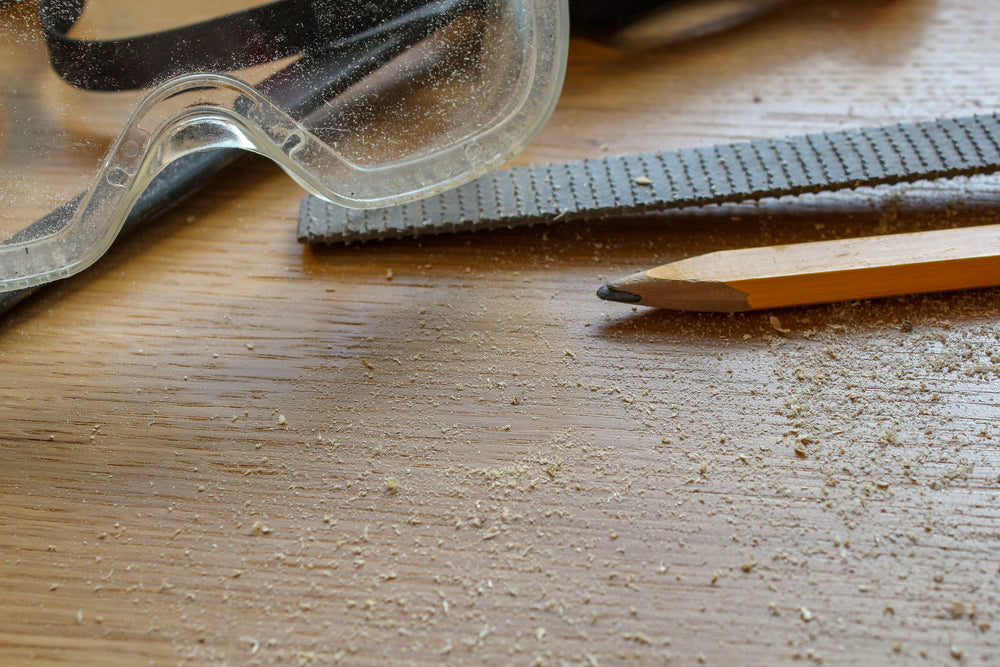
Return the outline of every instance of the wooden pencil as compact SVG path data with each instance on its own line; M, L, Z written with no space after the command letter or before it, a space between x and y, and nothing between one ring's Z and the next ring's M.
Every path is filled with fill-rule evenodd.
M1000 284L1000 224L973 227L720 251L684 259L633 275L601 287L597 294L602 299L677 310L731 312L995 286Z

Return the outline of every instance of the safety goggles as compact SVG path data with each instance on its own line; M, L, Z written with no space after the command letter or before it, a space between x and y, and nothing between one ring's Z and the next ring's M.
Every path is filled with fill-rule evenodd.
M131 215L168 206L244 150L270 157L309 192L346 207L363 208L390 206L448 189L490 171L521 151L546 122L557 100L565 68L568 28L566 0L394 0L388 3L353 0L281 0L264 4L236 0L155 2L107 0L41 0L36 3L0 1L0 101L0 291L31 287L79 272L104 254Z

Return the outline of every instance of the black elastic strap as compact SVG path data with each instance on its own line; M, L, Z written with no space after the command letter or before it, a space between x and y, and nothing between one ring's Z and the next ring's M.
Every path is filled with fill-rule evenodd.
M576 25L605 29L622 25L638 18L652 10L663 5L672 4L677 4L676 0L569 0L570 17Z
M83 40L67 36L83 13L86 0L39 0L39 20L48 46L51 64L60 77L80 89L108 91L147 88L181 73L233 71L307 51L322 49L425 4L428 0L396 0L386 4L345 0L283 0L178 28L126 38L105 40Z

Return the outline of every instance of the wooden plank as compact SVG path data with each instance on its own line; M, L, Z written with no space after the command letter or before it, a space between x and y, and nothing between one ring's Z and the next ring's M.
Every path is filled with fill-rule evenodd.
M995 184L987 179L766 202L578 225L309 251L294 241L299 188L266 162L253 160L112 253L96 270L41 293L0 323L0 654L11 661L84 663L599 664L887 664L996 662L998 439L997 290L796 309L773 324L766 313L727 315L617 311L592 295L604 280L685 256L742 247L997 223ZM579 39L573 42L565 93L552 121L518 165L1000 109L994 53L1000 8L964 0L890 3L800 3L725 36L650 53L622 53Z

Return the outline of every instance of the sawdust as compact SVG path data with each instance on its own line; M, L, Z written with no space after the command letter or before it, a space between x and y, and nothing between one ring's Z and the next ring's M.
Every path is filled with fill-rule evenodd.
M273 384L241 405L210 408L240 420L193 418L194 427L222 427L228 438L215 442L190 429L196 446L154 429L176 452L155 461L173 468L176 488L153 488L139 509L158 554L130 546L138 530L104 521L86 545L57 543L44 557L106 552L87 591L108 601L100 616L87 613L81 626L115 634L130 626L121 606L140 617L150 640L175 648L177 661L249 664L307 663L720 664L736 653L755 665L803 661L836 664L860 655L876 662L988 660L998 597L993 542L997 480L995 453L996 332L989 319L962 319L911 299L905 323L881 306L839 306L781 313L780 332L767 315L680 318L679 323L621 325L584 304L522 303L510 311L457 302L407 304L408 319L391 310L384 323L365 310L365 336L353 322L330 352L325 341L294 362L275 360ZM125 427L112 424L95 431L112 444ZM135 465L126 480L144 493L147 480ZM47 595L49 605L71 587L69 580ZM121 473L100 487L113 499ZM954 386L982 403L955 401ZM63 617L74 628L75 605Z

